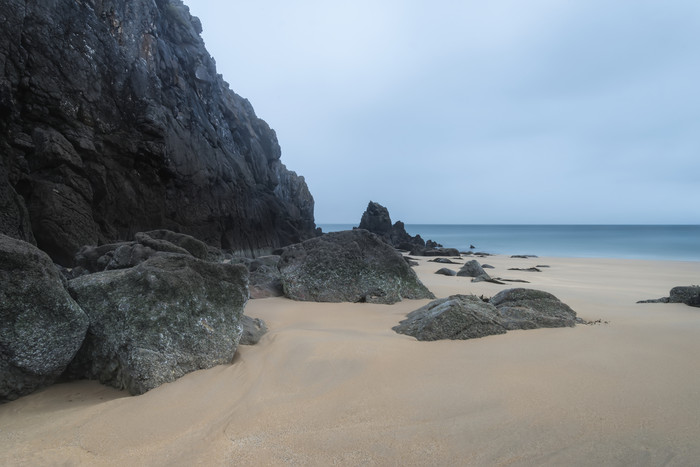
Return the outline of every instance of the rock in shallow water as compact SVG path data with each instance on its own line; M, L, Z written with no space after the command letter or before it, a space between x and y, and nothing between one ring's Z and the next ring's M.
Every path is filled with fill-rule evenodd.
M88 327L88 318L78 305L64 289L59 272L47 255L31 244L0 234L0 402L13 400L54 382L64 370L80 347Z
M90 324L84 343L66 372L66 378L90 378L121 389L125 388L132 394L140 394L192 371L231 362L242 334L240 321L248 296L248 272L242 265L208 263L185 255L165 254L150 259L132 268L102 272L80 277L70 281L68 287L71 294L89 316Z
M326 302L365 302L390 304L405 299L435 298L433 294L423 285L401 255L376 235L360 228L352 231L334 232L284 248L279 264L285 295L296 300Z

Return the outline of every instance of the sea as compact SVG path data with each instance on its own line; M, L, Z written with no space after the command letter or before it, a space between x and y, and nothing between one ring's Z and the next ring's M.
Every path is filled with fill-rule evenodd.
M493 254L550 256L561 257L609 258L690 261L700 261L700 225L453 225L405 224L406 231L411 235L419 234L425 240L432 240L445 246L468 252L473 245L472 251L479 251ZM326 232L352 229L358 224L318 224Z

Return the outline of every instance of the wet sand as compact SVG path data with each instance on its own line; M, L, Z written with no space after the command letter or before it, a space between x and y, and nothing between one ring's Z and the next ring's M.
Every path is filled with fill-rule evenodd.
M529 280L530 284L471 283L469 278L434 275L435 270L447 266L422 258L416 272L438 298L459 292L490 296L505 288L523 286L549 291L573 308L582 319L608 322L571 328L519 331L467 341L420 342L390 330L408 313L429 301L404 301L395 305L306 303L277 298L250 301L245 313L265 320L270 330L256 347L241 346L233 364L196 372L137 397L90 382L60 384L0 407L0 465L580 465L696 465L700 455L700 309L678 304L635 304L637 300L666 296L672 286L700 283L700 263L598 259L533 258L523 259L495 256L478 260L496 267L487 271L493 276ZM511 267L525 268L545 264L541 272L507 271Z

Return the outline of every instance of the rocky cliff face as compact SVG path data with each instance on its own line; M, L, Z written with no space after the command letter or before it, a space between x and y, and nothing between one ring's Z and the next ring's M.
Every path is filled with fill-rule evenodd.
M58 2L27 2L23 0L0 0L0 232L37 244L57 262L68 265L79 246L130 239L135 232L164 228L189 234L208 243L241 253L258 253L314 236L313 200L302 177L286 169L280 160L281 152L274 131L255 114L249 102L228 89L200 39L201 24L179 0L66 0Z

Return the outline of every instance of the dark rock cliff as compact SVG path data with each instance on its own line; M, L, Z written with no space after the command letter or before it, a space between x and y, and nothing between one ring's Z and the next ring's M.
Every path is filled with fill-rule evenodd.
M274 131L255 114L249 102L228 89L200 39L201 24L179 0L66 0L58 2L27 2L23 0L0 0L0 232L37 244L57 262L68 265L79 246L131 239L136 232L162 228L182 232L238 253L255 254L314 236L313 200L302 177L286 169L280 160L281 152Z

